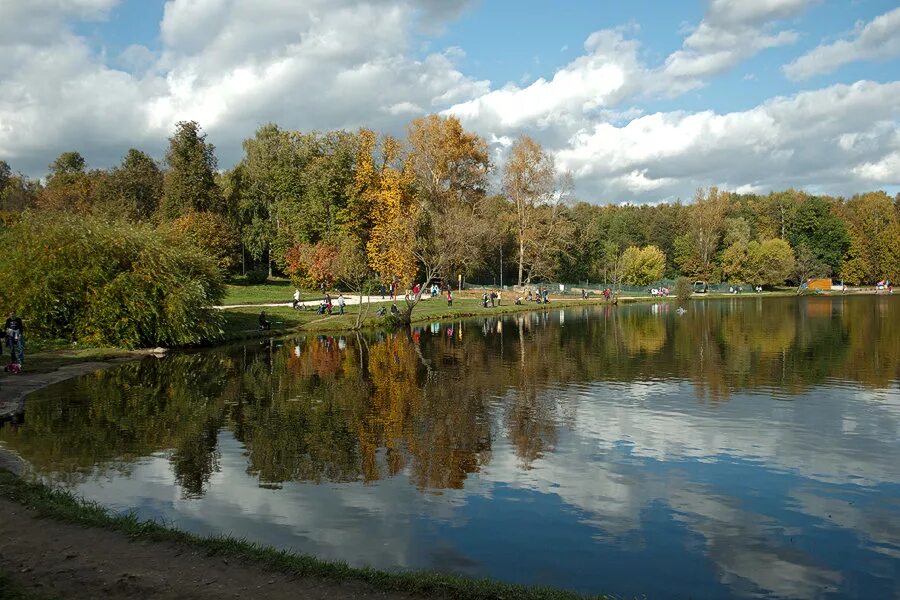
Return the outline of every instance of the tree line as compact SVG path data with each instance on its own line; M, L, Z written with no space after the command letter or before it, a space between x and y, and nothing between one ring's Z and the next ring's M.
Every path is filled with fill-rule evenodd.
M0 223L11 224L26 214L100 215L150 225L190 240L229 274L286 274L304 286L338 285L355 291L380 283L410 287L438 278L525 285L541 281L593 282L644 286L661 279L683 276L706 281L772 286L819 276L840 278L849 284L867 284L900 276L900 199L879 190L842 198L789 190L762 195L727 192L714 187L698 190L691 203L671 202L637 206L574 201L571 175L559 171L551 155L527 135L515 140L501 168L492 161L487 142L452 118L431 115L410 121L404 140L366 130L298 133L268 123L243 142L243 158L230 169L219 170L214 147L196 121L177 123L162 165L141 150L130 149L116 168L90 170L79 152L64 152L51 165L43 182L27 178L0 160Z

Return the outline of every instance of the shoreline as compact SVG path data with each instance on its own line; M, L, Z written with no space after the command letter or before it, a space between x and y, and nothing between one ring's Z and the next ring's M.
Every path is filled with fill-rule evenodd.
M96 348L83 351L84 357L68 349L39 352L29 356L26 365L30 366L36 361L43 366L36 371L28 370L16 375L0 374L0 422L21 418L28 395L45 387L120 364L162 354L159 349L126 350L117 348ZM452 308L441 305L437 311L427 312L423 311L431 300L420 303L413 315L410 326L437 321L478 318L484 316L503 316L529 312L570 308L616 305L602 298L581 298L552 297L549 305L530 303L519 305L511 303L485 309L480 306L480 300L464 296L454 300L458 304ZM272 338L301 333L354 333L355 313L349 312L344 315L330 315L295 325L264 331L253 329L232 332L219 340L208 344L171 348L164 351L187 351L213 348L247 340ZM872 290L856 290L847 293L797 294L795 290L780 290L772 292L738 294L718 293L694 295L687 301L734 299L740 300L795 297L844 297L868 295L881 295ZM255 323L255 317L245 312L249 308L271 307L294 313L289 303L271 304L225 305L218 307L224 313L230 312L250 316ZM678 303L677 297L620 296L617 302L622 305L646 303ZM369 317L358 331L374 331L388 328L383 317ZM387 301L372 302L372 306L391 304ZM311 311L298 311L303 316L313 316ZM444 302L439 296L435 301Z
M263 590L266 598L288 598L412 600L442 599L447 600L607 600L603 594L585 595L556 588L520 585L487 578L476 579L437 571L392 571L363 567L352 567L343 562L319 559L314 556L251 543L225 535L198 536L155 521L141 520L129 513L116 514L98 504L81 499L66 490L24 480L0 468L0 508L8 518L0 522L0 535L4 540L4 552L0 559L0 583L18 588L22 593L57 594L76 589L82 598L103 597L113 599L139 597L244 598ZM59 569L61 561L69 568Z

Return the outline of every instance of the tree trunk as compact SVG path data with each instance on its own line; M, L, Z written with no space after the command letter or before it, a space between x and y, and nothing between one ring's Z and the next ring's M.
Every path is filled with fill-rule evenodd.
M524 240L520 232L519 246L518 269L518 286L521 286L523 282L523 276L524 254Z

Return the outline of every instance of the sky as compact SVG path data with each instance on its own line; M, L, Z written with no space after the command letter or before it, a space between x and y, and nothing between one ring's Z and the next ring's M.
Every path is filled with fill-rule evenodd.
M571 0L0 0L0 158L28 176L43 177L54 158L66 150L80 150L91 168L113 167L132 146L161 160L176 121L197 120L216 146L220 168L229 168L242 157L241 142L268 121L299 131L367 128L402 136L410 119L429 113L454 115L489 142L498 172L510 146L519 135L532 135L554 157L559 170L573 173L577 199L598 203L689 201L698 187L716 185L724 189L760 193L794 186L815 193L847 195L877 189L900 193L900 4L895 0L637 0L628 2Z

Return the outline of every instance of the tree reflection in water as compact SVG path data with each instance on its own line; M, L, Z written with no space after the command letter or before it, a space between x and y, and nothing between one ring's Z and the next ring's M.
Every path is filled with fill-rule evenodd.
M74 482L97 469L127 472L138 458L163 452L169 459L184 496L199 496L219 467L218 436L226 428L246 447L247 471L268 486L290 481L371 482L406 472L415 486L429 490L457 489L490 462L492 446L501 438L513 447L523 470L556 448L560 428L577 428L576 408L559 402L559 392L569 386L605 381L637 384L661 380L690 381L698 400L714 404L728 401L737 391L757 391L789 399L832 377L882 389L897 381L900 360L900 307L892 298L876 298L823 298L774 300L694 301L685 315L676 315L667 305L566 309L563 319L554 310L420 327L408 331L360 336L307 336L146 360L103 371L38 392L29 398L25 425L0 430L0 440L45 475L61 482Z

